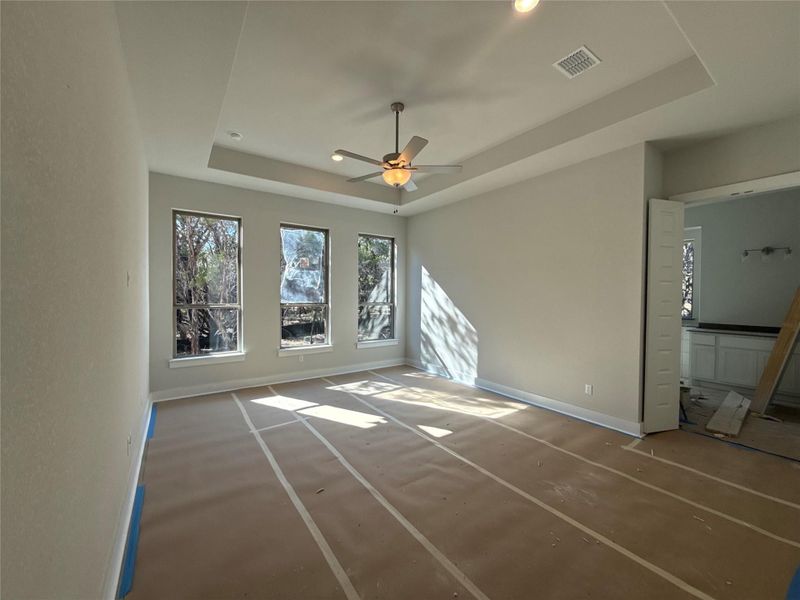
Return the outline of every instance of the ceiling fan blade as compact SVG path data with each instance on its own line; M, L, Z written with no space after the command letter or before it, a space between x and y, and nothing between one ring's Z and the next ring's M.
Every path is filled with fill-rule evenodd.
M385 162L354 153L342 149L338 149L334 152L336 154L358 160L379 166L383 166Z
M349 182L359 182L367 180L372 178L377 177L383 174L383 170L379 172L376 172L361 176L353 178L346 180Z
M412 192L417 190L418 189L416 185L411 178L403 187L403 189L407 192Z
M418 136L413 136L407 144L400 154L399 160L404 161L406 165L410 164L411 162L422 149L428 144L428 140L425 139Z
M416 165L413 167L417 172L424 173L457 173L462 171L462 165Z

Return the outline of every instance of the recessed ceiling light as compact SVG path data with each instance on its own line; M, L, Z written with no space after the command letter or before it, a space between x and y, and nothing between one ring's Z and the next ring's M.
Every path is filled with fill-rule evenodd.
M240 132L236 131L229 131L228 134L231 139L235 141L240 141L243 139L243 135Z
M344 157L343 156L336 153L334 153L331 155L331 159L334 161L338 162L342 161Z
M540 0L514 0L514 9L518 12L522 13L526 13L531 11L538 5Z

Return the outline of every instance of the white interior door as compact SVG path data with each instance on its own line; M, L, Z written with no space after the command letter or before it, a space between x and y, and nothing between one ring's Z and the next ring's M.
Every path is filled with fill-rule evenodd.
M645 359L643 416L645 433L677 429L679 424L680 363L681 353L681 302L684 205L680 202L655 199L649 200L645 345Z

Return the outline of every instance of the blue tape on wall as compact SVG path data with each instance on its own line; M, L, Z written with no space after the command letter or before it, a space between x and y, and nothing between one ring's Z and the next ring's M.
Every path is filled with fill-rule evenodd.
M788 589L787 593L786 600L800 600L800 567L798 567Z
M146 436L148 440L152 438L154 434L155 425L156 419L156 410L157 408L155 404L151 408L151 413L147 432L147 436Z
M124 598L131 590L133 581L136 553L138 542L140 523L145 489L145 485L139 485L136 490L132 512L129 533L124 556L120 581L119 590L117 598Z

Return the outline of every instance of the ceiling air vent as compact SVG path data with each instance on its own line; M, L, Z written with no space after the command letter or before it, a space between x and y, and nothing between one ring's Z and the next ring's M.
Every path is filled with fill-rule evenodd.
M600 63L600 59L589 50L586 46L582 46L565 57L553 64L554 67L564 74L567 78L571 79L577 76Z

